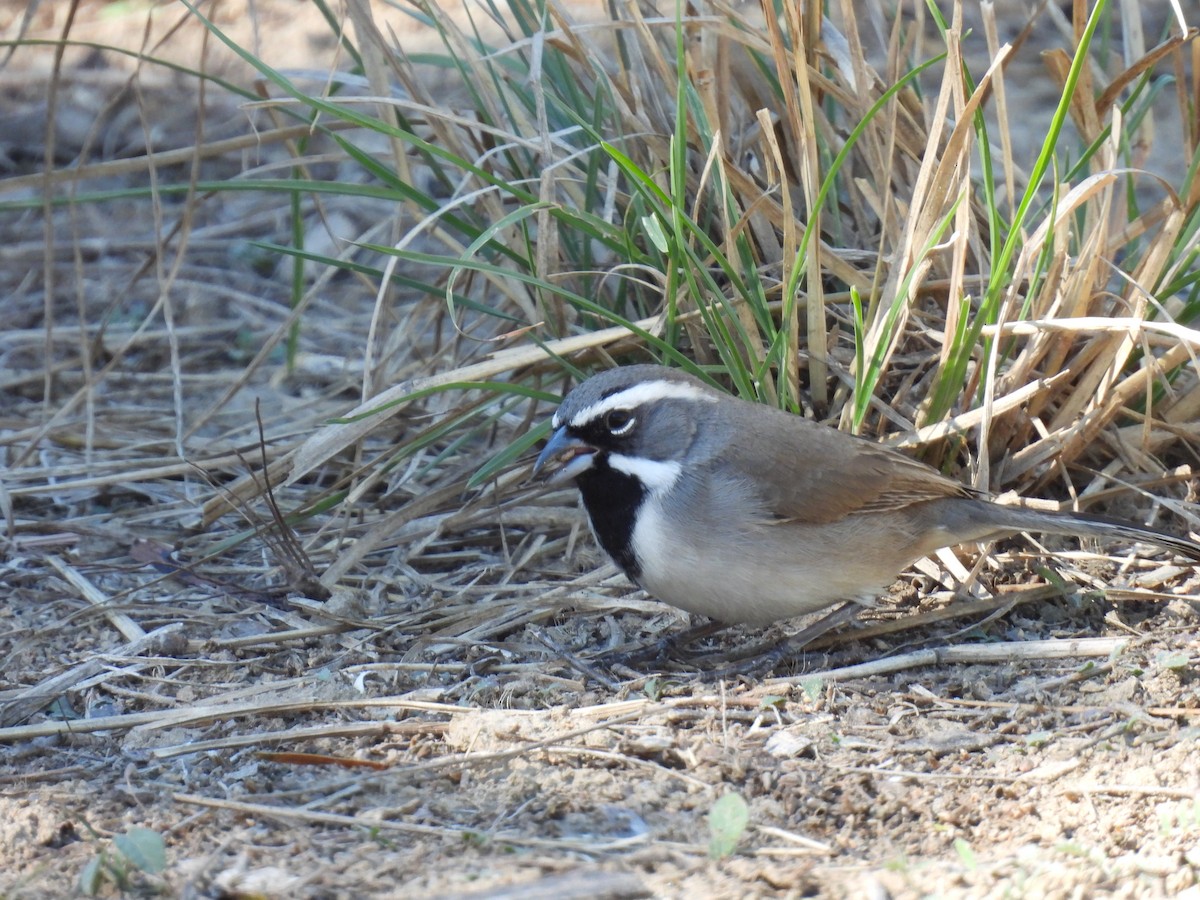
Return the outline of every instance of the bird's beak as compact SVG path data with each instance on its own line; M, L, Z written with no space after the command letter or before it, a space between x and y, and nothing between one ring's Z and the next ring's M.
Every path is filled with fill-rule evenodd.
M533 467L532 474L535 478L542 477L549 483L559 483L576 477L591 466L595 448L568 433L565 425L555 431L539 455ZM543 469L549 469L543 476Z

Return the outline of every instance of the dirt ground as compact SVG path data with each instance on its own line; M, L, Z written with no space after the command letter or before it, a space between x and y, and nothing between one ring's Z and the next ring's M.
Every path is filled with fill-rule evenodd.
M571 492L503 507L375 558L365 575L353 570L327 599L289 590L278 545L261 539L223 556L220 548L247 526L236 512L208 522L202 510L257 462L256 400L271 442L310 434L356 403L376 286L347 276L330 282L310 314L337 327L304 327L300 368L286 375L279 356L237 381L252 356L288 319L288 279L251 241L286 241L287 210L263 205L262 195L226 193L195 205L186 249L170 243L181 206L120 200L45 216L42 207L0 210L0 441L6 457L0 480L0 654L0 898L68 897L98 860L102 896L357 898L361 897L1187 897L1200 900L1200 575L1176 565L1069 548L1050 562L1021 540L996 549L971 595L957 596L946 569L931 565L908 574L860 627L763 676L715 676L678 662L619 661L612 648L644 645L684 627L686 618L632 589L593 548ZM45 90L54 55L45 47L24 47L0 71L0 203L35 196L47 154L65 169L86 145L106 161L192 144L201 107L208 139L248 134L256 122L241 101L159 69L147 69L138 92L124 90L131 62L81 46L66 54L57 98ZM312 67L318 79L334 50L309 3L274 0L221 6L218 20L280 67ZM82 3L71 34L104 44L140 42L149 4ZM68 4L42 4L22 27L23 4L2 4L0 27L9 38L60 34ZM140 828L162 838L166 862L137 864L113 852ZM226 177L274 158L246 147L204 162L205 177ZM783 633L737 629L707 641L710 651L749 646ZM364 202L326 213L362 234L380 209ZM310 525L303 537L314 558L335 561L338 535ZM186 25L159 52L194 61L202 36ZM723 819L717 800L732 792L747 804L746 826ZM234 79L245 76L237 62L213 47L211 64ZM164 3L151 42L187 11ZM362 501L362 519L385 519L387 496ZM284 510L303 502L305 484L277 493ZM116 190L140 175L113 169L104 184ZM722 829L734 831L732 853L712 853ZM138 333L167 290L173 303Z

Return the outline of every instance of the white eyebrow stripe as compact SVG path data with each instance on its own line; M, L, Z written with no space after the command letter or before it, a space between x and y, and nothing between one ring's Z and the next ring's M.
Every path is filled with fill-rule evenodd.
M639 383L609 396L577 412L570 420L570 426L579 427L617 409L634 409L645 404L666 399L678 399L716 402L717 397L708 391L690 383L660 380Z

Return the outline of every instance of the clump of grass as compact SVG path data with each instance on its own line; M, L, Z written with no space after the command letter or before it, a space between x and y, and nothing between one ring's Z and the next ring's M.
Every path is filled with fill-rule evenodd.
M403 8L413 22L440 35L440 49L409 53L366 4L350 4L348 23L316 0L345 52L346 70L319 76L281 72L227 36L198 3L188 13L258 74L254 88L192 76L241 95L289 151L288 165L233 179L186 177L123 196L256 191L285 197L292 217L288 240L256 241L252 250L287 257L292 313L262 344L201 425L263 368L301 365L305 335L322 330L329 312L315 313L336 274L379 286L366 329L348 334L363 346L355 401L308 439L269 439L273 480L309 485L301 513L342 509L358 545L326 572L333 581L407 526L475 522L463 496L485 484L510 485L512 465L544 435L544 412L569 377L619 359L650 358L684 366L741 394L921 447L929 459L992 489L1077 492L1067 467L1105 472L1083 490L1101 495L1112 479L1147 480L1162 471L1150 458L1183 459L1199 391L1192 358L1200 299L1194 45L1172 19L1154 47L1137 46L1133 5L1074 3L1069 20L1049 4L1004 47L990 8L968 25L963 4L908 8L842 1L821 18L818 6L702 4L622 7L610 20L574 25L569 7L544 0L464 7L464 17L423 1ZM1053 27L1044 78L1061 97L1035 146L1024 145L1005 70ZM334 252L315 245L307 224L337 203L372 204L380 220ZM1179 117L1187 162L1166 178L1143 171L1154 121ZM262 492L262 481L247 477L227 487L204 508L207 522ZM399 491L404 509L366 528L351 513ZM86 171L76 181L73 204L108 202L111 196L86 190ZM201 426L179 427L181 447Z
M1156 195L1133 160L1170 89L1186 111L1186 41L1171 22L1156 49L1127 47L1122 59L1097 42L1096 34L1138 33L1121 20L1131 10L1076 4L1065 43L1048 54L1049 77L1061 94L1039 145L1015 150L1004 71L1041 23L1029 22L1011 47L999 47L999 22L982 18L987 53L973 52L960 3L946 21L934 8L914 18L843 3L824 21L786 4L767 13L715 4L694 10L647 9L606 27L575 29L555 4L518 3L502 48L460 29L435 5L417 13L443 35L446 52L435 60L461 74L471 116L441 110L394 46L383 62L409 99L392 100L396 129L374 122L452 191L450 198L414 197L423 218L392 246L372 245L397 268L421 264L437 276L418 288L449 315L468 361L504 340L512 356L489 354L510 380L485 386L492 398L454 423L481 432L521 418L551 360L576 375L607 347L683 365L749 396L797 410L804 402L853 431L902 432L947 466L969 465L980 486L1045 491L1071 464L1103 469L1132 447L1170 456L1197 395L1192 334L1173 325L1193 321L1200 298L1194 148L1177 188ZM402 383L380 395L368 389L357 414L408 403L429 389L467 388L471 378L403 381L383 367L366 375L377 385ZM541 435L535 428L478 472L473 485L492 477ZM357 423L338 441L325 434L314 464L362 437ZM864 47L870 21L887 22L886 44ZM378 172L399 193L406 184L396 170ZM414 249L414 242L438 234L437 249ZM1127 469L1134 480L1156 466Z

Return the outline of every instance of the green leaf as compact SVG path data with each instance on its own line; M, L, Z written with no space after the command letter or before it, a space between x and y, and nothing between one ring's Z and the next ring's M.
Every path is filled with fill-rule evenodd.
M820 698L824 690L824 680L819 676L808 676L801 679L799 683L806 697L810 701L815 701Z
M166 869L166 853L165 844L161 835L153 830L142 827L133 827L125 833L114 838L114 845L133 866L146 873L157 873Z
M515 440L476 471L468 481L468 489L474 489L486 483L541 441L549 434L550 422L546 421Z
M1171 670L1177 672L1183 672L1189 667L1190 659L1187 653L1179 651L1163 651L1157 654L1156 659L1157 664L1162 668Z
M746 803L737 793L727 793L715 802L708 816L710 835L709 856L713 859L722 859L732 854L749 821L749 811Z
M973 850L968 842L961 838L956 838L954 842L954 848L964 866L970 871L974 871L977 867L977 861Z
M101 867L102 861L101 856L96 856L89 860L81 872L79 882L79 889L85 896L96 896L104 882L104 878Z
M1030 747L1041 747L1049 743L1053 736L1051 731L1039 731L1033 732L1026 736L1025 741L1026 745Z
M650 214L641 217L642 225L651 241L658 250L662 253L667 253L669 249L669 242L661 223L657 216Z

